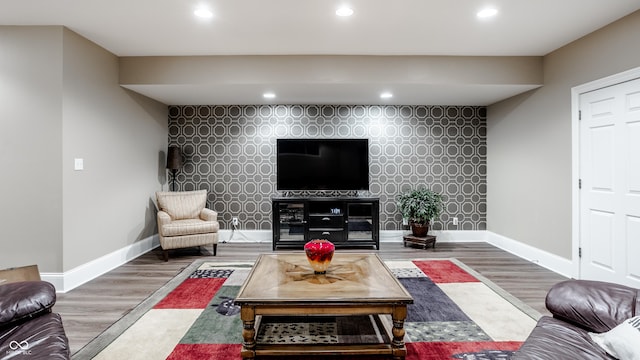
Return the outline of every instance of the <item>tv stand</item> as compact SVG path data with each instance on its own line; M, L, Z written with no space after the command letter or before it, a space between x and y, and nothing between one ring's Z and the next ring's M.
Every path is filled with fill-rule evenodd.
M373 247L379 251L379 198L341 197L281 197L272 199L273 229L273 250L288 248L302 249L305 243L312 239L326 239L334 243L336 247Z

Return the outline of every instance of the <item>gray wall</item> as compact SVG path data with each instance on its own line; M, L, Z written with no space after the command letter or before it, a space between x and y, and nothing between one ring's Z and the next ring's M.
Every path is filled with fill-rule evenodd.
M0 267L37 264L42 272L63 272L153 235L155 231L155 212L151 198L166 180L163 158L167 143L166 106L124 89L118 85L118 61L116 56L63 27L6 27L0 27L0 103L3 110L1 138L3 175L0 179L0 197L5 205L0 208L0 221L3 231L0 241ZM73 171L73 162L76 157L85 159L85 171Z
M238 216L243 229L271 229L271 196L280 195L276 189L276 138L369 138L370 191L361 194L380 198L380 229L385 230L401 229L402 220L396 205L396 196L402 191L419 186L426 186L444 194L446 198L446 208L442 215L434 224L434 229L484 230L486 226L486 139L485 108L468 106L392 106L296 105L250 106L172 106L169 110L169 129L170 143L181 147L188 161L178 174L178 190L209 189L209 206L218 211L224 228L229 228L232 216ZM449 220L452 215L460 219L459 225L454 227Z
M544 57L544 87L487 107L487 138L488 148L487 175L488 230L571 260L572 230L572 208L571 187L577 185L572 183L571 172L572 165L571 88L598 79L640 66L640 48L636 45L640 32L640 11L635 13L551 53Z
M117 57L73 32L65 29L64 52L63 126L61 130L63 135L62 159L64 212L63 211L64 267L65 271L88 262L157 233L155 217L156 209L153 202L155 191L160 190L166 181L165 161L167 141L167 106L118 86L119 66ZM85 171L73 171L73 158L84 158Z
M41 269L53 271L62 269L62 205L62 102L60 96L62 88L62 63L63 59L62 44L63 32L61 27L49 27L29 28L0 26L0 108L3 114L0 118L0 161L2 168L0 179L0 198L3 204L0 208L0 268L37 263Z

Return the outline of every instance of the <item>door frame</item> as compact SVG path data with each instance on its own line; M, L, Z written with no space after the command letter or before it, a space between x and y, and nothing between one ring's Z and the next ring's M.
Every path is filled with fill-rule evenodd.
M580 279L580 261L579 257L580 237L580 193L579 189L580 171L580 126L579 121L580 99L580 95L592 91L640 78L640 66L626 71L580 85L576 86L571 89L571 121L572 143L572 174L571 178L572 184L572 250L573 278Z

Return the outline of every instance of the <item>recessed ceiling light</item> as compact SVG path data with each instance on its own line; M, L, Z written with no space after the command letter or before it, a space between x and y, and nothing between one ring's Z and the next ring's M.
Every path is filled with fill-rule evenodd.
M272 99L276 97L275 93L268 92L270 93L264 93L263 96L265 99Z
M484 8L486 9L481 10L477 13L477 17L480 18L488 18L497 15L498 11L496 8Z
M385 99L392 98L393 96L393 94L389 92L384 92L380 94L380 98Z
M337 16L346 17L353 15L354 11L353 9L345 6L346 7L342 7L336 10L336 14Z
M206 19L214 17L212 11L204 7L200 7L194 11L194 15L200 18Z

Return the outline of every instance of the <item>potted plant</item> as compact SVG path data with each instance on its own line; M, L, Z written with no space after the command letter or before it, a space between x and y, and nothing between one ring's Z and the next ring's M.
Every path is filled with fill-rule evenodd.
M439 215L443 207L443 200L442 195L426 188L419 188L403 193L398 196L398 205L404 219L408 219L414 236L422 237L426 236L430 225L430 221Z

